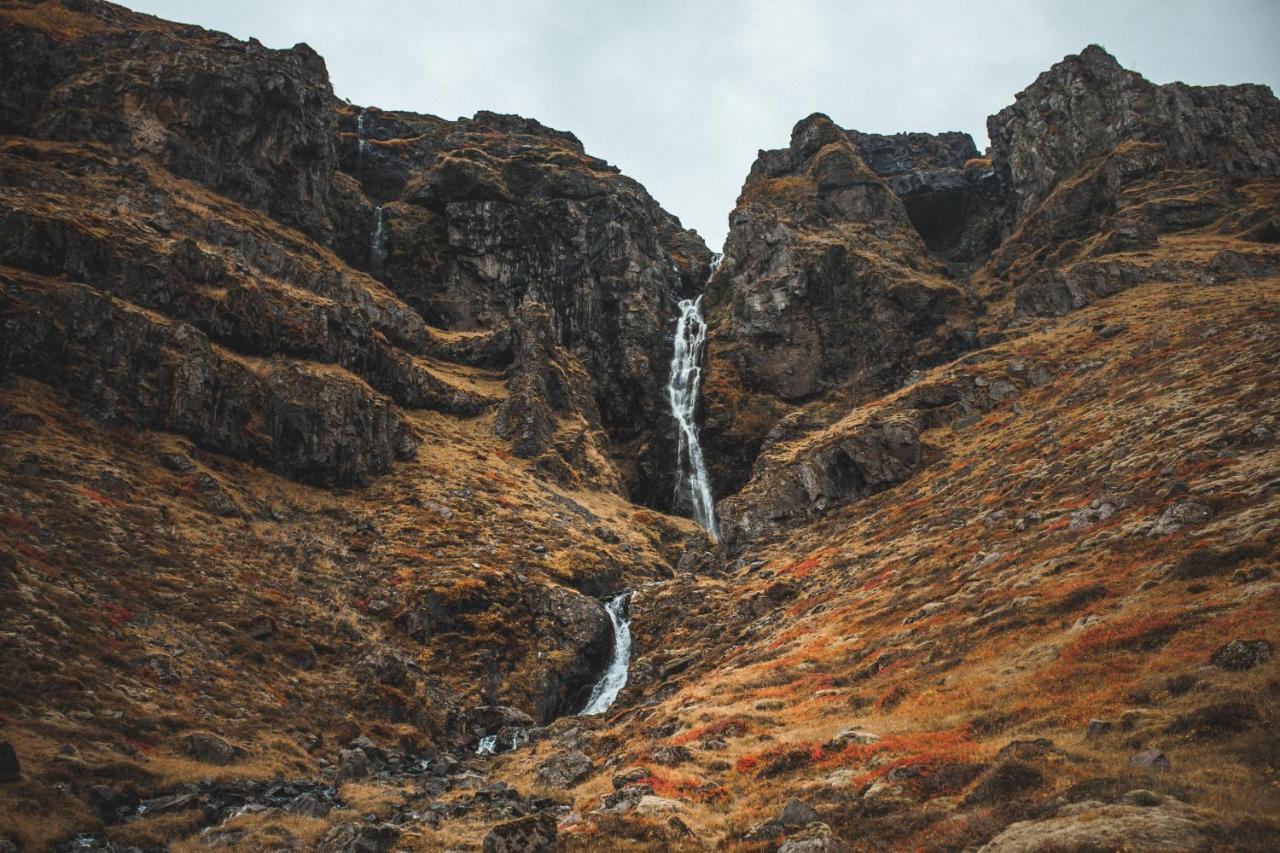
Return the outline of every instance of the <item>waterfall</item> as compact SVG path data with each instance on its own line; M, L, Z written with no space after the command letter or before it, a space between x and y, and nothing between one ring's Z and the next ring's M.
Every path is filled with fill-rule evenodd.
M367 141L365 121L366 113L366 109L362 108L358 114L357 123L358 147L358 161L362 166L367 147Z
M627 681L631 645L630 618L627 609L632 593L624 592L608 602L605 608L613 626L614 636L613 652L605 672L594 686L587 702L580 714L593 715L602 713L610 707Z
M379 205L375 210L375 219L370 248L370 268L375 272L381 271L386 258L386 244L387 236L383 208Z
M673 416L677 422L679 443L676 476L676 505L690 504L694 520L713 534L717 535L714 505L708 476L698 436L695 415L701 383L700 361L706 337L706 325L701 315L701 296L694 300L683 300L678 304L681 312L677 323L668 392Z

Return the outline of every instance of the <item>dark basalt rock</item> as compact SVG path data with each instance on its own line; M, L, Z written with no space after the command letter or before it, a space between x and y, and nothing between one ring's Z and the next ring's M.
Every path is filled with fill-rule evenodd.
M381 205L386 229L385 256L374 273L430 322L458 330L494 330L516 324L527 300L542 304L549 313L551 340L581 364L624 489L640 502L666 507L673 491L669 470L675 437L664 393L670 357L669 334L679 299L700 291L709 271L710 254L695 233L686 231L639 186L606 163L585 153L576 137L521 117L484 113L454 122L410 113L341 109L341 168L356 180L340 203L338 251L353 265L368 269L375 202Z
M542 304L529 299L520 308L513 326L516 343L515 370L507 385L509 394L498 410L495 429L499 436L511 442L515 455L533 459L550 478L570 487L588 484L617 491L621 484L609 456L609 440L602 430L591 379L576 358L555 342L550 313Z
M1017 215L1025 215L1042 202L1057 184L1078 172L1090 158L1106 155L1126 141L1154 144L1163 150L1169 165L1204 166L1233 179L1280 175L1280 105L1265 85L1193 87L1179 82L1158 86L1122 66L1103 49L1093 44L1079 54L1066 57L1016 96L1015 103L988 119L994 165L1006 178L1015 198Z
M266 212L319 238L327 236L330 186L336 162L334 119L326 107L333 97L323 59L305 44L281 51L193 27L147 27L151 19L105 3L67 4L62 14L80 24L89 34L72 40L32 28L6 32L0 78L6 80L0 124L6 130L48 139L101 142L127 156L152 155L173 173Z
M15 372L76 390L101 419L122 418L140 427L169 429L185 433L203 446L269 466L305 481L325 485L355 484L388 470L393 460L413 454L419 440L387 400L356 380L312 371L297 365L271 363L253 368L208 341L207 337L189 325L166 322L88 287L6 274L0 277L0 303L6 316L0 362Z
M797 406L840 388L853 396L879 394L897 384L914 368L961 349L964 339L952 322L964 309L963 295L921 239L898 192L863 160L870 155L901 184L903 192L930 193L924 167L955 168L972 150L955 141L925 145L925 137L899 139L846 132L820 114L797 123L788 149L760 152L732 215L724 260L708 285L705 307L709 328L705 441L717 495L740 489L768 431Z
M509 368L519 346L514 329L526 298L547 308L542 356L554 355L557 371L574 362L572 411L554 411L558 434L535 454L553 480L625 491L655 506L670 503L674 433L664 395L676 301L701 290L712 257L700 239L660 208L641 186L585 151L576 137L529 119L484 112L459 120L352 107L334 98L322 60L304 44L284 51L156 19L103 3L53 0L40 14L6 15L0 64L0 129L28 141L0 152L0 179L11 205L0 223L0 264L43 275L67 278L200 330L213 345L250 357L324 362L354 374L313 373L316 385L348 386L356 376L399 405L471 417L496 404L499 397L449 371L448 362L495 371ZM316 482L357 481L386 467L382 459L339 464L353 470L334 476L305 473L294 463L275 467ZM515 366L526 415L551 362L544 357ZM264 453L241 453L225 435L204 444L261 461ZM383 233L373 246L378 209ZM586 437L569 435L584 420Z
M487 833L483 840L482 846L484 853L547 853L554 849L557 835L557 824L554 816L547 813L538 813L497 825Z

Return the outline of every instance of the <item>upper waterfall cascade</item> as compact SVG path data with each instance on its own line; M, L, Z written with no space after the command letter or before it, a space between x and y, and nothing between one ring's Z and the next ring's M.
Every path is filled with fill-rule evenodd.
M677 423L679 440L676 477L676 506L690 505L694 520L713 534L717 534L714 504L708 475L699 439L695 416L701 385L701 356L705 344L707 328L701 314L701 296L692 300L684 300L679 303L680 313L677 323L668 392L673 416Z

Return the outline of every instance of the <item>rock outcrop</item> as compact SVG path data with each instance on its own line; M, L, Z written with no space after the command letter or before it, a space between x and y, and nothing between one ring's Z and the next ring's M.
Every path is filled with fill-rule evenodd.
M1060 316L1142 283L1181 281L1205 283L1280 271L1280 256L1274 251L1276 207L1266 182L1280 174L1280 102L1263 86L1205 87L1151 84L1094 45L1054 66L988 122L992 146L983 158L962 133L877 135L842 130L820 115L797 123L789 149L761 152L734 210L724 261L708 285L706 308L709 322L706 439L717 499L743 488L763 447L833 423L852 407L900 386L913 371L1006 336L1029 317ZM1170 236L1203 231L1236 236L1255 248L1206 251L1195 240L1170 240ZM829 500L831 477L810 473L808 502ZM749 501L744 496L726 511L739 514Z
M372 272L432 323L456 330L477 332L497 329L514 320L525 300L540 302L549 313L554 343L576 358L585 371L624 489L641 503L666 507L673 492L669 461L674 452L674 426L666 412L665 390L677 301L702 290L712 257L696 234L684 230L635 182L586 152L574 136L519 117L485 112L453 122L408 113L341 109L341 168L358 182L343 199L340 252L352 264ZM370 246L377 227L385 229L380 246Z
M573 404L588 432L576 441L566 433L544 466L560 482L588 481L661 507L670 503L674 430L663 397L677 300L702 290L711 256L695 233L684 230L640 185L586 152L575 136L520 117L483 112L459 121L353 107L334 98L322 59L305 45L278 51L193 27L169 24L107 3L66 1L4 9L0 131L11 135L2 152L6 213L0 223L0 264L45 276L61 276L191 326L234 354L338 366L342 371L305 369L319 382L349 372L398 405L474 417L506 398L505 379L528 404L530 376L547 373L545 347L530 349L519 306L531 300L546 307L550 344L576 363ZM503 435L513 435L514 402L501 420ZM232 441L199 439L235 454ZM520 455L544 455L522 439Z
M903 196L917 199L916 215L932 239L949 243L961 239L950 224L933 223L934 206L947 206L942 198L964 184L963 160L973 151L961 137L892 139L845 132L824 115L813 115L795 125L789 148L760 152L732 215L724 259L708 285L704 308L709 327L706 384L706 450L717 495L740 489L768 431L795 408L837 390L853 400L882 393L898 385L913 369L959 351L971 335L964 320L965 294L946 274L944 262L931 254L912 220ZM864 158L869 157L885 172L877 173Z

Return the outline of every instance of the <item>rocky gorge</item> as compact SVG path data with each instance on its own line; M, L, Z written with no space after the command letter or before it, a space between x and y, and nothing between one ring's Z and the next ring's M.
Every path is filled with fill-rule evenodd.
M786 148L761 150L741 189L721 259L632 179L589 153L572 133L491 111L456 120L350 104L334 94L323 59L304 44L282 51L94 0L17 0L0 5L0 613L0 850L884 850L1272 850L1280 834L1275 787L1280 527L1280 104L1266 86L1154 85L1092 45L1052 66L988 121L987 152L964 133L863 134L817 113L798 120Z

